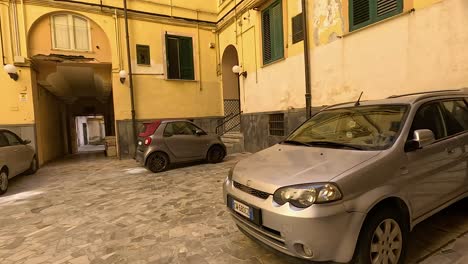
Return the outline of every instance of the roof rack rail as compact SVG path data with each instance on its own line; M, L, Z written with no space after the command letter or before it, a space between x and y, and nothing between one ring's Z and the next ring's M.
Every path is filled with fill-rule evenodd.
M387 99L403 97L407 96L420 95L428 94L432 93L436 93L453 92L461 92L464 90L462 89L453 89L449 90L442 90L428 91L413 93L398 95L394 95L387 97ZM465 87L464 89L466 89Z

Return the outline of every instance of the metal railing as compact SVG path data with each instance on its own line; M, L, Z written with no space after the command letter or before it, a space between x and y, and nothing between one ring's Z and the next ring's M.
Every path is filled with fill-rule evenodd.
M232 113L227 116L227 118L224 118L223 122L219 125L216 128L216 135L217 133L220 137L221 136L239 127L240 127L241 121L240 123L241 118L240 117L243 112L242 111L236 114ZM237 120L233 120L237 118L239 119Z

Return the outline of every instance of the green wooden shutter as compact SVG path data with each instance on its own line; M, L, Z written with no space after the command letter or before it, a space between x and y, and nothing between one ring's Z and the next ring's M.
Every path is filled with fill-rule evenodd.
M267 64L282 58L284 57L284 43L283 28L282 9L282 5L281 1L276 1L262 12L262 23L263 45L263 63Z
M266 64L270 62L272 57L271 46L272 45L271 40L270 9L268 9L263 11L262 16L263 39L263 60L264 64Z
M194 80L194 68L193 51L193 47L192 38L182 37L179 38L179 39L180 73L180 79L190 80Z
M375 15L376 21L379 21L401 13L403 10L403 0L377 0L375 6Z
M284 50L283 31L282 8L281 2L279 1L272 6L271 12L273 20L272 21L271 26L272 26L271 30L272 34L271 33L272 47L272 61L274 61L280 59L284 57Z
M350 4L349 8L350 26L351 31L365 26L368 25L372 22L371 15L371 7L372 3L376 0L350 0L349 4Z
M350 30L352 31L366 26L396 15L399 14L403 11L403 0L350 0L349 12L350 22Z

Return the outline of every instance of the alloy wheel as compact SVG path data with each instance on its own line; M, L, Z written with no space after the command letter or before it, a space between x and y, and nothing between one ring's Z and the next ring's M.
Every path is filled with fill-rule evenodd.
M386 219L380 223L374 232L371 243L370 256L371 263L376 264L397 264L401 256L403 243L403 236L402 231L399 225L395 220L391 219Z
M151 154L148 164L149 166L151 171L154 172L159 172L165 170L168 164L168 160L167 159L164 155L157 153L152 155Z

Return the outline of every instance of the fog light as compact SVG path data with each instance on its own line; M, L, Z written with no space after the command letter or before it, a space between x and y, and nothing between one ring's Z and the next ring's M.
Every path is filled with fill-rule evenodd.
M298 244L294 244L295 249L298 254L305 258L313 258L315 254L314 253L312 249L305 245L300 243L296 243Z

